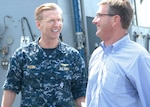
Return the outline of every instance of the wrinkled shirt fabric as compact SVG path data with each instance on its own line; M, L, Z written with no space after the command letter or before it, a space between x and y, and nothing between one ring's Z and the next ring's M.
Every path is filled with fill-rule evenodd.
M18 94L21 90L21 107L75 107L74 102L74 100L82 96L85 96L86 87L85 66L83 58L81 56L78 51L73 48L62 42L60 42L58 47L49 55L47 55L43 49L38 45L38 41L36 41L31 43L27 46L22 48L17 49L13 56L11 57L10 61L10 65L8 71L7 78L4 84L3 89L6 90L11 90Z
M100 46L94 51L91 57L89 64L89 72L87 89L86 96L86 107L150 107L150 93L149 95L150 87L150 56L146 49L140 45L130 40L128 33L127 35L115 43L110 46L105 47L103 42L101 42Z

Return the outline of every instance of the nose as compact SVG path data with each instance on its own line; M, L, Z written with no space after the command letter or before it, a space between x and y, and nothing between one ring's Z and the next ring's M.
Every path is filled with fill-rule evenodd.
M62 24L62 21L56 20L58 21L54 21L53 24L54 26L58 26Z
M93 24L96 24L96 16L92 21Z

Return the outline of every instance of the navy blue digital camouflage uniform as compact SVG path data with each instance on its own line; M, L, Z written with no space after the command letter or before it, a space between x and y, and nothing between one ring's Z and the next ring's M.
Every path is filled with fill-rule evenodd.
M13 56L10 59L10 65L8 71L7 78L4 84L3 89L6 90L11 90L18 94L21 90L21 107L74 107L74 99L79 98L77 97L85 96L86 87L85 66L84 62L78 51L64 43L60 41L58 47L49 55L47 55L45 51L38 45L38 40L36 41L31 43L27 46L22 48L17 49Z

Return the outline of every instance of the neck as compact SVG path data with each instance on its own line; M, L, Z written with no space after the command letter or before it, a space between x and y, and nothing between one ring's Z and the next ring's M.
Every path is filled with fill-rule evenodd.
M56 48L58 46L59 40L58 39L52 40L47 40L49 39L45 40L42 38L40 38L39 41L39 45L43 48Z
M109 46L116 42L126 35L128 33L126 32L128 31L124 30L121 32L116 32L111 34L111 38L110 38L106 40L104 40L104 42L105 46ZM109 37L110 37L110 36L109 35Z

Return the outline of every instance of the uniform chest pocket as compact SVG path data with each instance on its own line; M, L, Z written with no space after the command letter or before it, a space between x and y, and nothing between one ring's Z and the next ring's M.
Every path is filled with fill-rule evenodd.
M60 64L54 73L55 73L55 77L58 79L65 80L71 80L72 78L73 73L71 67L70 68L69 64Z

